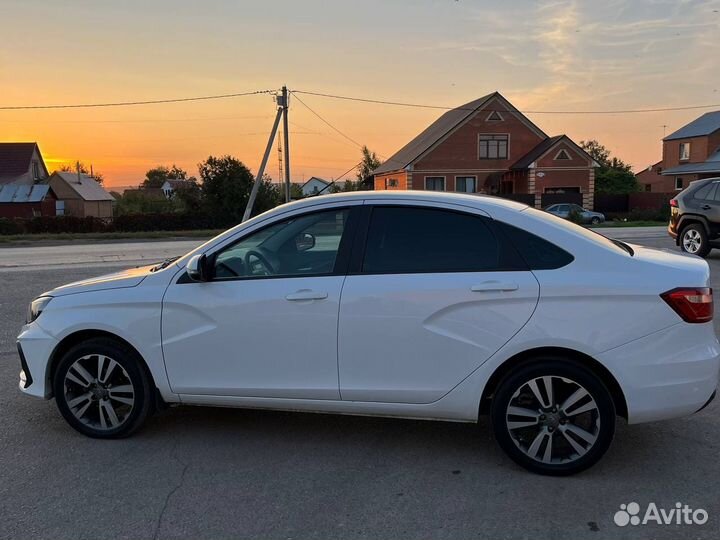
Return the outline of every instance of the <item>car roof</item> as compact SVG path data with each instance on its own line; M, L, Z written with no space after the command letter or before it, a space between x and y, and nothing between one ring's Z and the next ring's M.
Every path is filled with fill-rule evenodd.
M384 200L413 201L433 202L471 206L482 209L500 209L521 211L529 207L528 205L512 200L494 196L478 194L470 194L412 190L385 190L381 191L362 191L332 194L309 197L283 205L277 208L287 209L291 206L298 209L305 206L313 206L318 204L365 200L369 201Z

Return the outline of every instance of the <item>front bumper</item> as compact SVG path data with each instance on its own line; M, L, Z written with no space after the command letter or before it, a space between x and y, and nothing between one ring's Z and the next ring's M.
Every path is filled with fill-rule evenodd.
M25 325L17 339L17 345L20 358L21 370L19 389L24 393L38 398L49 399L52 395L52 389L48 379L48 363L54 350L59 342L43 330L35 322L33 324Z
M720 375L720 344L715 336L712 323L700 324L680 323L601 354L598 358L613 374L618 381L626 398L629 423L639 423L681 417L695 413L705 405L717 389Z

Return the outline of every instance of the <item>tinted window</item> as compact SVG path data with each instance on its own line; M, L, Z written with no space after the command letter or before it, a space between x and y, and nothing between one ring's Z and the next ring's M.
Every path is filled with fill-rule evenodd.
M519 253L530 269L535 270L556 269L564 266L573 261L574 257L563 249L533 234L526 231L502 222L497 221L495 222Z
M708 200L712 199L716 189L717 183L711 182L706 185L701 187L693 193L693 198L697 199L701 199Z
M340 246L341 239L350 214L350 210L332 210L308 214L281 221L250 234L222 251L216 256L214 268L216 278L259 277L333 274Z
M377 207L373 209L369 227L364 260L362 270L366 273L422 273L496 270L500 265L500 252L497 240L482 218L466 214L435 209L388 207Z

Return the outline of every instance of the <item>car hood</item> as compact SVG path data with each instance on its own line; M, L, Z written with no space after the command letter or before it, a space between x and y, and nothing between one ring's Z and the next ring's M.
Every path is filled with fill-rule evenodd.
M129 269L67 284L43 293L43 296L60 296L93 291L134 287L140 284L151 272L151 270L155 265L146 266Z

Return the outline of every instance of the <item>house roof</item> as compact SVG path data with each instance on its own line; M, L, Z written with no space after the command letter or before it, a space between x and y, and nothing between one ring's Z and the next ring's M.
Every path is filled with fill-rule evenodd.
M11 182L16 178L24 173L28 172L34 151L38 148L38 155L40 153L36 142L6 142L0 144L0 184ZM41 158L41 162L46 176L47 170Z
M493 98L499 98L506 102L508 106L514 109L499 92L494 92L446 112L417 136L399 150L373 171L373 174L380 174L403 169L414 161L433 146L436 142L473 115Z
M7 184L5 185L0 185L0 203L30 203L42 201L48 194L50 190L50 186L46 184L25 185L15 184Z
M523 157L522 157L511 166L511 170L525 169L529 167L532 163L536 161L560 142L564 142L582 156L592 162L592 166L599 166L590 155L567 136L563 134L547 138L541 142Z
M720 129L720 111L712 111L704 114L698 118L674 132L664 138L663 141L703 136L711 134Z
M165 182L173 189L189 186L195 183L191 180L183 179L167 179Z
M331 183L327 181L318 177L313 176L306 181L306 182L301 185L301 188L308 184L309 183L314 180L317 181L318 181L326 185L326 186L330 184Z
M661 174L664 175L687 174L702 173L711 173L720 172L720 149L708 157L706 161L697 163L687 163L662 170Z
M524 169L528 167L549 150L558 142L566 136L563 135L559 135L557 136L549 137L541 142L529 152L513 164L510 168L513 169Z
M60 178L65 182L85 201L101 201L106 200L111 201L115 200L98 182L88 175L84 174L79 174L71 172L57 171L51 176Z

